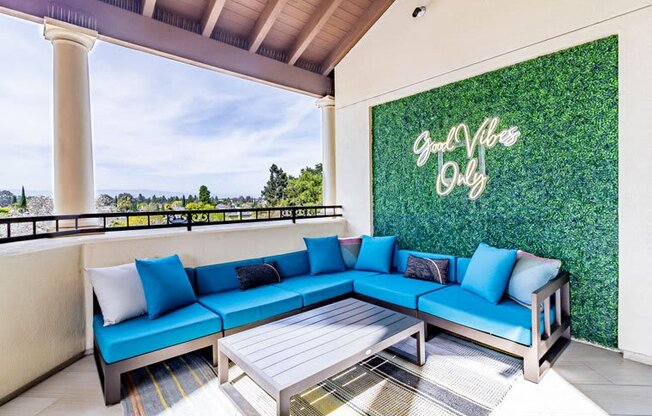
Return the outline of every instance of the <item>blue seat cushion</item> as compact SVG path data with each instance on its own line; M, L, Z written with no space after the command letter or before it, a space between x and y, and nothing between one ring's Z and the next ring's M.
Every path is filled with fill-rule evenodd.
M365 278L355 280L354 285L354 291L359 294L390 303L412 309L417 309L417 302L419 297L428 293L442 289L447 286L432 282L406 278L400 273L394 273L390 274L380 274Z
M406 272L408 259L410 255L421 258L436 259L449 259L449 264L448 274L447 278L449 282L455 282L456 280L457 270L456 257L450 255L422 252L410 250L396 250L394 254L394 266L398 272L402 274Z
M223 327L226 330L255 322L298 309L302 308L302 300L301 295L269 285L258 287L244 291L235 290L200 296L198 302L222 317Z
M152 320L145 316L139 317L110 326L103 326L103 317L99 314L95 315L93 321L94 334L98 345L104 359L108 364L137 356L220 332L222 328L222 321L218 315L197 303L193 303Z
M419 300L418 309L422 312L462 325L525 345L531 345L531 310L509 299L505 299L498 304L494 304L480 296L465 290L459 285L450 285L444 289L422 296ZM551 308L551 319L554 319L554 308ZM541 327L543 333L543 313L541 319Z
M357 279L369 277L378 274L374 272L365 271L347 270L348 271L315 276L309 275L297 276L285 279L281 283L273 285L282 289L300 294L303 299L303 306L308 306L340 296L342 296L353 292L353 282Z
M294 252L262 258L265 263L276 262L282 278L286 278L310 273L310 265L307 250Z
M197 287L197 293L202 295L219 292L228 291L235 289L239 289L240 283L237 277L236 268L242 266L254 265L263 263L262 259L256 258L251 259L211 265L197 267L195 270L195 276Z

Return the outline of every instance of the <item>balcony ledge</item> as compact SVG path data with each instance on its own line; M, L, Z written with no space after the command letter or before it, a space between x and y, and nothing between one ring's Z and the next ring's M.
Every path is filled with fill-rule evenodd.
M266 223L240 223L197 227L188 232L185 228L154 229L144 230L131 230L103 233L41 239L17 242L0 245L0 256L6 256L21 255L59 248L68 247L91 243L128 241L133 240L143 240L176 236L216 234L229 233L241 231L266 230L289 228L305 225L328 224L346 224L346 220L342 218L318 218L314 219L304 219L294 225L291 220Z

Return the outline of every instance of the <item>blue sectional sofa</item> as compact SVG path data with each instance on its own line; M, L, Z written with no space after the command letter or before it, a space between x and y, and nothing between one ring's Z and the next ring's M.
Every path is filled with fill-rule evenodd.
M217 338L349 297L354 297L421 318L429 324L429 329L436 328L450 332L523 358L525 378L537 383L552 360L554 352L562 349L570 338L569 275L562 273L532 295L532 304L540 306L532 310L506 298L496 305L460 287L470 260L453 256L396 249L392 269L388 274L350 269L335 273L311 275L307 251L198 267L185 270L197 296L197 302L152 320L144 316L104 328L102 315L97 307L94 319L96 361L102 375L106 404L120 401L120 375L125 372L191 351L208 347L212 348L214 366L217 355ZM444 285L429 281L410 279L403 277L409 255L437 259L449 259L449 285ZM276 262L283 278L281 282L240 291L236 266Z

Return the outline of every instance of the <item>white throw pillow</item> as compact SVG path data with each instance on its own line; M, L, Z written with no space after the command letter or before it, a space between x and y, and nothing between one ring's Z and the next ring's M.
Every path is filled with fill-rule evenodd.
M112 267L100 268L91 268L85 269L92 285L104 318L104 326L112 325L145 314L147 311L146 301L141 280L136 268L135 263L131 263Z

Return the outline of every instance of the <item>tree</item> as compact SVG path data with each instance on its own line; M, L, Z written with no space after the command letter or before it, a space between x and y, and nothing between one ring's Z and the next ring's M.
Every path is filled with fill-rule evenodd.
M185 209L185 207L187 203L185 195L182 195L182 205Z
M317 164L314 168L308 167L302 169L298 177L291 177L287 186L286 195L287 203L291 206L322 205L322 164Z
M114 206L115 205L114 198L109 195L105 194L102 194L97 197L96 202L96 208L101 211Z
M210 210L215 208L212 204L205 204L201 202L197 201L198 202L189 202L186 206L186 210L192 211L197 210Z
M16 199L15 195L11 192L7 190L2 190L4 191L0 191L0 207L3 207L8 206L17 202Z
M261 196L266 200L269 206L277 206L284 200L288 183L288 175L280 168L275 164L272 164L269 170L270 174L269 179L261 192Z
M131 194L127 193L123 193L117 196L118 200L116 206L119 212L128 212L133 210L135 202L133 197Z
M22 186L20 200L19 198L18 204L18 208L22 210L26 209L27 207L27 200L24 186Z
M211 203L211 199L210 192L206 186L205 185L201 185L199 189L199 203L202 204L209 204Z

